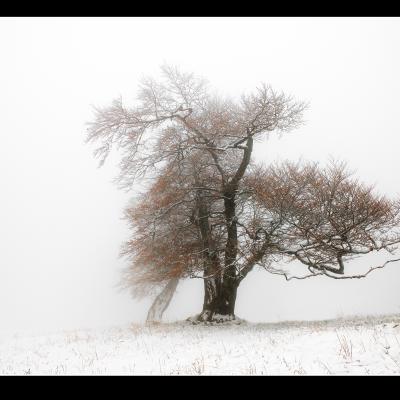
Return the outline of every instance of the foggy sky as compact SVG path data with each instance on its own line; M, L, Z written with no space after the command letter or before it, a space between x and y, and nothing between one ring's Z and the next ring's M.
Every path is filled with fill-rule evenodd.
M0 158L0 333L97 327L143 321L151 300L136 301L116 288L125 260L117 258L121 243L127 238L128 230L121 218L123 208L133 194L120 191L111 182L117 171L118 154L113 156L100 170L92 156L93 147L84 144L85 123L93 118L91 105L104 106L120 95L128 104L134 100L138 81L144 75L156 75L161 64L168 63L203 76L222 94L237 96L244 91L251 91L262 81L310 103L304 126L279 138L273 135L255 149L256 158L268 162L279 159L327 161L331 157L346 160L362 181L376 184L377 190L390 196L400 196L399 166L400 18L0 18L0 119L1 135ZM236 311L238 316L253 321L329 318L349 315L400 312L400 265L392 264L363 280L341 281L319 278L290 282L262 271L250 273L240 286ZM177 293L165 315L167 320L181 319L200 311L202 300L202 280L193 280L179 285ZM368 268L373 259L358 259L349 268Z

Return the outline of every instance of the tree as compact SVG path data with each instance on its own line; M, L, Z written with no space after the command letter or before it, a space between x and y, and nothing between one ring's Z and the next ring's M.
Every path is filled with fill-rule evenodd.
M163 66L163 81L145 78L140 85L137 105L132 108L125 107L120 99L114 101L111 106L97 109L94 121L89 125L87 142L101 142L95 153L102 164L114 146L123 151L118 180L120 187L128 189L139 179L147 185L133 206L126 208L125 216L132 230L132 238L125 243L122 253L131 261L124 277L127 286L146 294L162 285L182 278L201 277L204 281L204 296L203 311L196 317L200 321L223 321L233 319L237 290L243 279L257 265L272 273L282 274L288 279L295 278L276 266L295 259L307 268L308 274L299 278L323 275L339 279L354 277L344 275L344 262L356 256L383 249L393 252L399 240L399 203L377 195L372 189L351 178L344 165L335 163L322 170L315 164L286 164L267 166L254 165L252 154L254 144L272 132L287 132L299 126L307 105L262 84L253 94L243 95L238 101L211 94L205 81L190 74L181 73L175 68ZM169 302L171 293L168 286L165 304Z

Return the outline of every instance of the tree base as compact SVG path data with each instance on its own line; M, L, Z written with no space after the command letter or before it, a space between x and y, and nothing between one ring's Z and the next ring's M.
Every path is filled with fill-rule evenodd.
M231 314L225 315L214 313L216 314L212 314L206 311L191 317L187 318L186 321L192 324L197 324L214 325L218 324L231 325L238 325L246 323L246 321L235 316Z

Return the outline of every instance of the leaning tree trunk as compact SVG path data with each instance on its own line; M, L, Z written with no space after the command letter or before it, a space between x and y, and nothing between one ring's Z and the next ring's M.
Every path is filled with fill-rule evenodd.
M177 286L179 282L179 278L172 278L164 288L160 294L156 297L153 303L148 312L146 322L160 322L163 314L168 306L175 292Z

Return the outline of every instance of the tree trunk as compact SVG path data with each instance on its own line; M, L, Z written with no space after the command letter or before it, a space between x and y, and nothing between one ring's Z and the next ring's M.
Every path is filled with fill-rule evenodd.
M179 278L172 278L164 288L160 294L156 297L153 303L148 312L146 322L160 322L163 314L168 306L175 292L177 286L179 282Z
M222 284L219 279L212 278L204 279L204 290L205 288L204 297L203 310L195 319L195 321L206 322L224 322L234 320L236 319L235 314L235 306L237 290L238 285L236 284L230 286Z
M231 186L224 193L224 208L227 227L227 242L225 248L225 267L220 273L218 278L213 277L204 279L205 290L203 310L197 318L200 321L208 321L223 322L237 319L234 312L238 285L239 282L236 275L236 270L235 261L236 263L238 241L237 236L237 222L235 212L235 198L236 186Z

